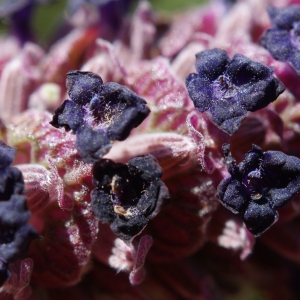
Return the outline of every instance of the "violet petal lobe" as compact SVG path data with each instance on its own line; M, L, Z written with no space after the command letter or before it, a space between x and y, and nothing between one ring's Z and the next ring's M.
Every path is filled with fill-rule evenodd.
M27 203L27 198L22 195L12 195L9 201L0 201L0 225L1 229L0 246L0 258L7 262L11 262L16 260L24 255L32 239L37 237L36 232L31 225L27 224L27 222L31 215L27 208L26 201Z
M226 178L228 179L223 180L218 187L218 193L221 203L228 209L232 212L236 214L240 213L239 212L244 210L247 203L247 201L246 196L241 183L237 180L230 178Z
M75 146L79 154L85 162L91 163L100 159L98 158L101 157L108 153L111 148L112 144L105 131L100 132L93 129L89 127L80 127L76 133L76 139Z
M191 98L194 103L195 107L201 112L206 112L204 111L208 110L211 105L211 101L213 93L212 89L210 85L210 80L206 78L198 76L198 74L191 73L186 79L186 85L189 93L189 97Z
M12 194L22 194L24 191L24 183L23 178L21 173L17 168L13 167L7 167L9 168L4 168L0 169L0 201L6 200L10 200L9 199Z
M100 91L103 84L102 78L98 75L94 73L90 72L85 72L74 70L67 72L66 85L68 94L71 100L75 102L78 105L85 105L89 103L94 96L99 94Z
M55 111L55 113L51 122L49 123L53 126L57 128L63 127L67 131L71 131L76 132L77 130L83 122L84 120L84 111L80 109L78 109L78 105L72 101L68 100L65 100Z
M262 36L260 40L260 44L269 51L274 58L278 60L283 61L289 62L299 75L300 73L300 65L299 61L300 51L300 5L293 5L285 8L270 7L268 11L273 27L265 31Z
M266 151L261 164L261 168L267 170L268 174L270 178L274 183L270 191L270 195L273 202L273 207L280 207L286 203L290 199L299 191L300 183L300 160L296 157L287 155L279 151ZM281 174L280 181L276 176L279 172Z
M268 12L272 25L283 29L290 29L293 27L293 23L296 21L300 21L300 6L296 5L292 5L284 8L280 8L272 6L268 7Z
M196 61L195 66L198 73L202 78L206 78L210 80L214 80L218 78L219 75L225 73L227 65L230 61L230 60L226 52L227 51L221 50L223 49L213 48L215 49L200 52L196 54Z
M114 221L115 217L110 195L106 193L103 190L95 189L91 192L91 198L93 199L92 206L94 212L97 217L101 222L106 223L111 223Z
M96 187L91 193L92 205L92 209L100 221L111 224L111 228L114 233L125 242L129 244L135 236L139 234L147 224L149 220L155 217L166 203L169 198L169 194L167 188L160 179L162 175L162 171L156 159L151 155L143 155L131 159L127 164L117 163L107 159L103 159L94 164L93 170L93 182Z
M240 213L243 217L244 222L250 232L257 236L261 235L265 231L274 223L278 220L279 215L276 209L288 203L300 189L300 159L296 157L287 155L279 151L269 151L263 152L260 147L253 145L252 149L246 153L244 161L234 166L230 166L229 171L232 177L222 180L218 188L218 196L222 204L228 209L234 213ZM231 156L227 148L223 146L225 156Z
M243 217L243 220L246 226L251 233L258 237L259 236L268 229L278 220L278 212L275 210L266 202L263 204L259 204L255 202L250 202L249 205L246 210Z
M292 54L289 60L291 64L297 72L299 75L300 65L300 50L295 50L293 54L293 56Z
M111 125L108 129L109 136L113 139L122 140L126 139L130 133L131 129L136 127L147 117L150 112L149 108L146 105L146 101L126 87L121 85L117 83L110 82L103 85L101 92L101 97L103 97L108 104L112 106L109 118L114 118L116 114L118 116Z
M270 29L266 31L265 32L263 36L262 36L260 40L260 44L269 51L274 58L278 60L287 61L292 55L294 51L292 44L290 40L290 35L288 31L287 30L277 29Z
M3 141L0 141L0 170L1 168L5 168L7 167L11 164L12 164L16 151L16 148L10 147L6 145Z
M273 101L284 91L285 87L279 80L272 76L274 70L265 66L258 62L253 61L243 55L235 54L227 69L227 75L231 80L234 86L236 86L237 92L236 98L238 99L240 105L248 111L255 111L267 106L267 105Z
M140 97L126 87L116 83L111 82L104 84L100 76L91 72L71 71L67 73L67 88L70 99L65 101L56 111L50 124L58 128L63 127L67 130L71 130L75 134L77 138L75 146L85 162L92 163L98 160L109 151L114 140L123 140L127 138L131 130L139 125L148 115L150 111L145 100Z
M231 102L229 106L227 102L220 100L222 101L217 101L212 105L210 109L211 117L212 122L220 129L225 132L229 135L231 136L238 129L242 122L246 117L247 111L241 106L237 102L235 103Z
M196 69L199 74L190 74L186 79L186 85L190 97L194 103L195 108L201 112L207 112L210 119L218 128L230 135L232 135L240 126L247 114L247 111L255 111L265 107L272 102L284 91L285 87L277 78L273 77L273 69L265 66L258 62L253 61L242 55L236 54L231 61L224 50L218 49L213 49L200 52L196 56Z
M244 160L237 165L237 167L238 171L236 176L240 176L239 178L241 179L256 168L256 166L258 166L263 156L263 154L261 148L255 145L252 145L252 149L245 154L245 156Z

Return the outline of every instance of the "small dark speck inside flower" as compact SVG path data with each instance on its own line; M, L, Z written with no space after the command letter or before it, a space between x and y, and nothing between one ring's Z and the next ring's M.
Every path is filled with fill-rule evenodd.
M243 183L245 187L246 192L250 198L254 201L259 201L263 196L266 193L267 189L265 188L266 180L262 175L260 170L256 169L248 173L248 175L244 178Z
M217 99L224 99L228 100L232 98L236 95L237 91L237 87L236 86L232 84L231 80L225 75L221 75L213 82L213 86L214 94Z

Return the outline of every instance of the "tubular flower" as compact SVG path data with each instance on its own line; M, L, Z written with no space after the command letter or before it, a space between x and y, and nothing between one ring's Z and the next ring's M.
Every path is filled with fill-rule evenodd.
M242 55L237 54L230 60L226 52L220 49L214 49L201 52L196 55L196 69L199 74L190 74L186 79L186 84L190 97L194 103L195 107L201 112L208 111L210 119L216 126L231 136L239 128L241 123L245 118L248 110L254 112L266 106L277 98L284 90L284 86L279 80L272 76L274 70L263 65L261 63L255 62Z
M127 138L132 128L137 127L147 116L150 112L144 100L124 86L112 82L104 84L100 76L90 72L70 71L67 75L67 89L71 100L65 100L63 104L56 110L51 124L55 127L64 127L67 131L71 130L75 133L77 138L75 146L83 159L87 162L95 162L109 151L114 140L123 140Z
M93 211L101 221L111 223L111 229L117 236L127 243L130 243L134 237L140 233L147 224L149 220L155 217L161 209L169 197L168 189L160 179L162 175L162 171L156 159L151 155L146 155L133 158L126 165L108 160L101 160L94 165L93 170L93 180L94 184L97 188L92 191L91 195Z
M243 220L250 232L257 236L259 236L273 225L277 221L279 216L277 208L281 207L293 198L300 189L300 160L296 157L287 155L279 151L269 151L263 152L260 147L253 145L251 150L246 153L244 161L237 165L229 153L229 144L223 146L225 155L229 165L229 171L231 177L223 180L218 187L218 196L222 204L228 209L237 214L239 213L243 215Z

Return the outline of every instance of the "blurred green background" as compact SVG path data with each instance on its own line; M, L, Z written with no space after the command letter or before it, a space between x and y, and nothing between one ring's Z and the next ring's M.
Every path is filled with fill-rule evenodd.
M61 21L64 17L67 0L58 0L46 5L37 5L32 19L32 22L35 33L39 43L43 45L51 35L51 33L58 29L61 23ZM150 2L155 10L162 12L164 14L172 14L174 11L183 10L189 7L196 6L206 1L204 0L151 0ZM6 33L8 22L8 20L0 20L0 36ZM0 6L2 1L0 0Z

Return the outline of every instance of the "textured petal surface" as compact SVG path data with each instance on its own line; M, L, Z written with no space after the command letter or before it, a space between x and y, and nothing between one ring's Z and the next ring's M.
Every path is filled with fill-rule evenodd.
M228 179L223 180L218 187L218 196L222 204L228 209L234 213L237 214L243 211L244 211L247 206L247 197L244 191L244 189L241 183L237 180L230 178L226 178Z
M230 62L229 58L226 52L226 51L219 49L215 48L215 49L204 51L201 52L196 55L196 64L195 64L197 72L199 73L200 77L206 78L210 80L214 80L219 76L225 73L227 64Z
M239 127L241 123L246 117L247 112L240 104L236 103L231 103L229 104L225 101L220 100L214 103L210 109L211 116L209 115L210 119L216 126L229 135L232 135Z
M278 220L278 213L273 209L272 209L268 203L259 204L255 202L250 202L248 207L245 212L243 216L243 219L246 225L250 232L256 236L259 236L265 231L274 223Z

